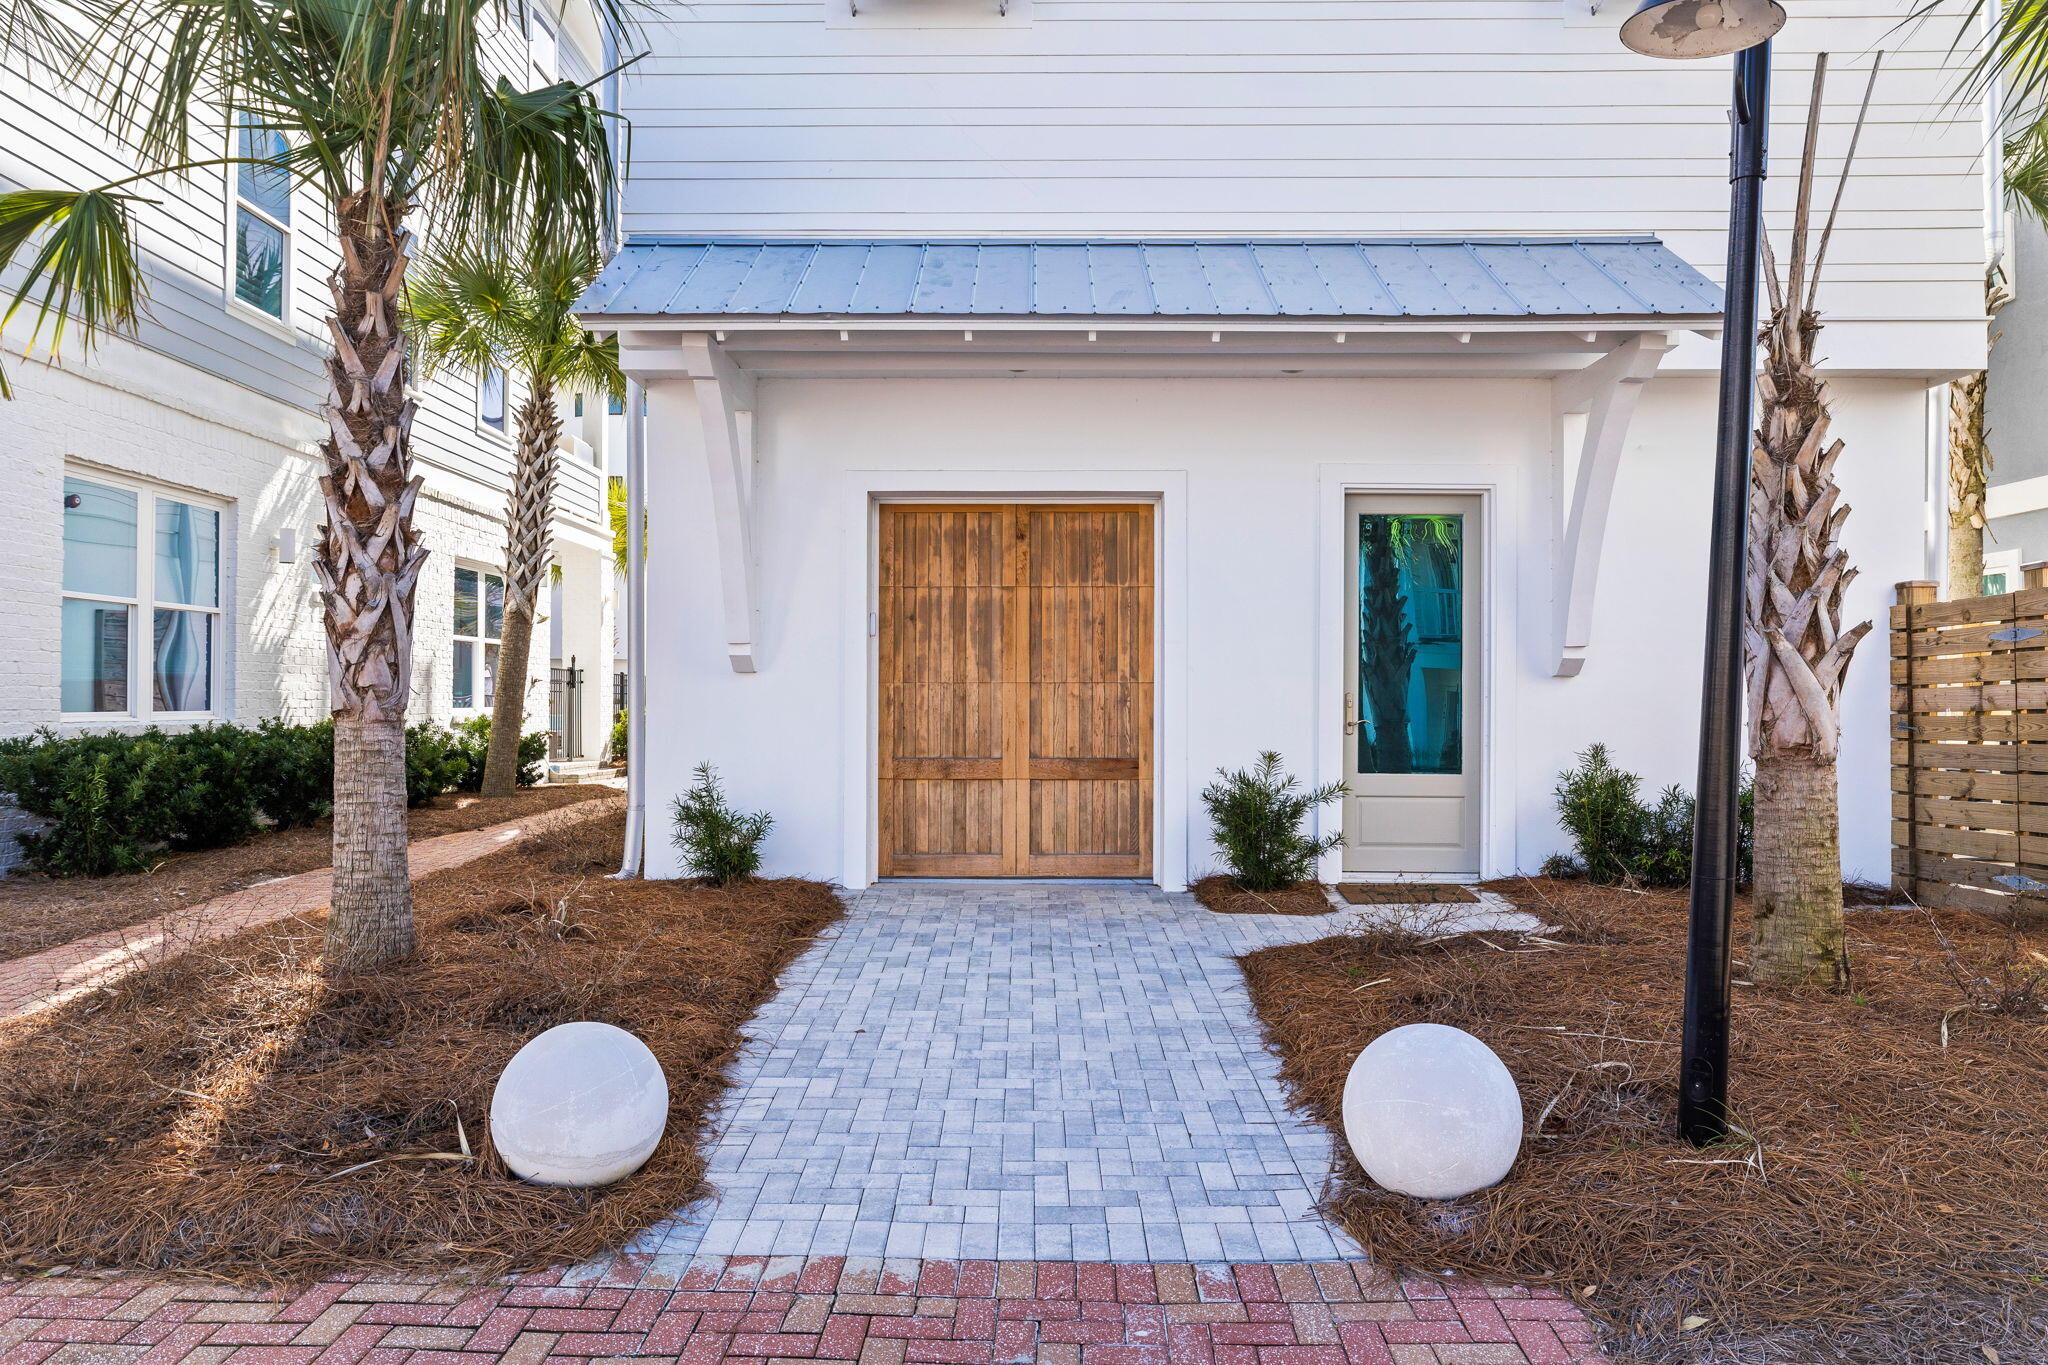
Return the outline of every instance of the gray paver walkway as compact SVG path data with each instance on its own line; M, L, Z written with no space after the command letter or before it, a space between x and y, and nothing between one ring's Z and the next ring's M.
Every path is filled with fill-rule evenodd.
M642 1236L635 1249L660 1255L825 1255L1062 1260L1299 1261L1363 1254L1311 1209L1330 1167L1329 1136L1289 1112L1232 956L1268 944L1333 933L1351 917L1221 916L1153 887L1124 884L884 884L851 898L849 919L787 972L782 990L755 1022L709 1169L720 1195Z

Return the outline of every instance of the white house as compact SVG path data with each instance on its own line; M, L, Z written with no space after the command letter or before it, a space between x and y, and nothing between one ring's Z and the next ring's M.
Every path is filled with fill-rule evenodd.
M317 402L324 382L326 279L335 262L334 238L316 199L252 168L229 166L156 182L134 214L149 276L151 311L134 340L111 339L85 361L71 349L57 366L22 357L25 325L4 338L17 398L0 409L0 636L0 735L43 727L98 728L325 715L327 679L320 604L309 545L320 517ZM414 718L450 721L487 713L494 687L508 496L520 385L502 373L445 372L422 385L413 445L426 481L416 520L433 557L418 587ZM547 634L535 636L527 709L532 728L554 728L558 755L597 757L609 730L612 572L605 494L607 448L603 399L572 395L556 505L555 552L561 571ZM0 56L0 189L98 184L134 169L134 160L72 91L32 59ZM495 45L505 69L537 82L605 70L609 46L584 2L525 11ZM550 675L575 661L587 684L551 709Z
M625 246L582 304L593 324L617 330L646 399L646 867L673 876L666 807L700 760L716 763L734 800L775 814L768 868L863 884L889 876L1116 876L1176 887L1215 864L1198 793L1216 769L1277 749L1304 780L1350 783L1327 876L1475 876L1530 870L1560 846L1551 787L1579 749L1602 740L1653 786L1693 780L1726 179L1728 62L1654 63L1619 46L1620 8L1543 0L1207 0L701 0L661 7L621 99L635 130ZM1851 619L1882 616L1895 581L1927 576L1937 385L1983 363L1987 185L1982 110L1954 102L1949 28L1896 29L1905 5L1798 6L1777 43L1771 224L1785 230L1814 53L1835 54L1819 145L1831 187L1874 47L1889 46L1820 296L1856 580ZM1888 879L1887 679L1880 630L1849 674L1842 779L1845 870Z

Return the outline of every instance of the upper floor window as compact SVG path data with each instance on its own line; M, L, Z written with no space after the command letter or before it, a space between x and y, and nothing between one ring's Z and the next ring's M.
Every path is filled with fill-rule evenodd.
M63 591L60 660L61 710L69 716L157 718L208 715L219 710L218 667L222 644L220 545L222 512L218 508L96 476L65 478L63 501ZM133 659L146 660L146 675L130 667Z
M281 162L287 149L283 135L246 113L238 124L236 157L249 159L234 165L233 294L241 302L276 319L284 319L288 305L291 241L291 177Z
M559 17L547 10L549 0L530 0L527 16L528 50L533 73L541 85L551 84L560 79L561 38Z
M480 423L485 427L502 434L507 431L507 371L501 366L491 366L479 377L478 396L478 414Z

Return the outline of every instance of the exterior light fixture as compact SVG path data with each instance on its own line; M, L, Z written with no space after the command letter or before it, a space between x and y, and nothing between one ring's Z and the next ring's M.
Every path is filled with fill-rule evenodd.
M1730 934L1738 865L1738 797L1742 734L1744 587L1757 329L1761 193L1766 161L1770 40L1787 19L1779 0L1646 0L1619 30L1625 47L1656 58L1693 59L1736 54L1731 123L1731 192L1707 588L1707 607L1677 1120L1682 1137L1701 1146L1728 1133L1728 1047L1730 1004Z
M1636 13L1623 24L1620 33L1624 46L1644 56L1673 59L1691 59L1723 56L1746 50L1773 37L1786 22L1786 10L1775 0L1645 0Z

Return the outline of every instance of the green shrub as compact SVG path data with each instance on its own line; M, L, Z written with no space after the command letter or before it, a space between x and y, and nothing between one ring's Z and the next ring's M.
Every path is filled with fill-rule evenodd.
M183 851L231 846L243 842L262 828L259 805L261 794L255 783L256 732L224 723L205 725L161 737L169 762L164 789L166 837L172 848Z
M1213 836L1232 877L1246 890L1259 892L1279 890L1313 877L1316 860L1342 842L1341 833L1318 839L1302 831L1304 823L1317 807L1340 798L1346 790L1342 782L1304 790L1295 778L1280 771L1282 760L1278 752L1266 751L1252 768L1233 772L1222 769L1201 795L1214 827Z
M491 720L490 715L479 715L457 722L453 728L454 738L467 763L467 769L455 785L456 790L471 792L481 791L488 754ZM539 781L548 750L548 733L542 731L522 734L518 748L518 766L515 781L519 786L531 786Z
M289 725L278 719L265 719L252 734L251 777L261 809L277 828L286 829L311 825L331 810L333 779L333 722L329 719L306 725Z
M673 815L676 826L672 841L693 873L720 886L756 875L762 863L761 845L773 824L772 816L764 812L740 812L727 801L710 762L695 767L696 783L673 803Z
M1560 820L1573 842L1579 874L1596 883L1616 883L1632 878L1643 835L1645 813L1639 796L1640 778L1613 765L1604 744L1595 743L1579 755L1579 765L1560 774L1555 794Z
M1640 777L1614 766L1604 745L1595 743L1579 755L1579 765L1560 774L1555 794L1560 820L1573 843L1575 855L1548 858L1542 867L1545 875L1582 877L1601 884L1630 883L1654 887L1685 885L1691 878L1695 798L1675 784L1663 790L1654 804L1646 804L1640 796ZM1739 795L1739 877L1746 882L1751 872L1753 841L1753 785L1746 776Z
M449 791L456 789L470 771L471 759L460 738L449 729L432 722L421 722L408 727L406 733L406 782L408 807L418 807Z
M608 741L608 756L612 762L623 763L628 760L629 742L628 715L622 711L615 718Z
M184 776L183 766L164 744L165 736L154 729L134 734L84 734L65 738L48 729L0 743L0 789L11 793L22 810L49 823L44 830L16 835L29 865L48 876L102 876L139 870L149 865L149 854L174 834L171 818L176 788Z

